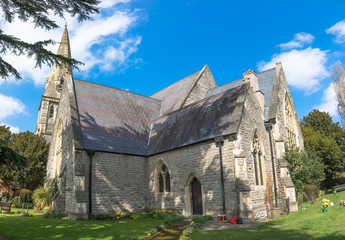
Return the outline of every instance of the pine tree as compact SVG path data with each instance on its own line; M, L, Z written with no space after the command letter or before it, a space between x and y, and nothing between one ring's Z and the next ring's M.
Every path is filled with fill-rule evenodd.
M94 13L99 13L99 10L97 6L100 0L15 0L2 0L0 3L0 9L3 15L3 22L11 23L17 18L23 22L32 21L35 25L37 27L47 30L55 29L59 27L51 18L53 15L62 18L67 15L76 16L79 22L90 19L90 15ZM60 55L57 55L47 50L46 47L51 44L55 44L54 40L44 40L33 43L27 43L14 36L6 34L5 32L0 29L0 52L2 55L10 53L18 56L21 55L25 55L30 58L33 57L36 63L35 67L40 67L45 64L51 66L55 61L59 64L65 62L72 64L76 68L81 62L73 59L69 59ZM5 79L13 76L17 79L21 78L20 74L11 64L7 62L0 56L0 76Z

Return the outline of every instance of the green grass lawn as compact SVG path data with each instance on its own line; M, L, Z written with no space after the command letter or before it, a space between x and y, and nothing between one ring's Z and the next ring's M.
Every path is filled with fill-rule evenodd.
M333 201L335 206L329 207L328 212L324 213L321 211L322 203L321 199L315 204L309 208L291 213L288 215L277 219L271 220L267 223L254 228L211 231L196 231L191 237L196 240L211 239L249 239L253 240L260 239L280 239L325 239L330 240L341 239L345 239L345 207L339 209L338 207L341 200L345 200L345 191L343 192L338 192L336 196L332 194L325 195L323 198L329 199L332 203Z
M17 214L18 209L13 209L14 214L0 214L0 235L13 239L78 239L82 240L91 239L137 239L148 231L156 226L163 224L163 220L152 219L148 217L147 218L132 220L133 219L110 221L81 221L43 218L41 214L35 212L33 217L20 217L18 213Z

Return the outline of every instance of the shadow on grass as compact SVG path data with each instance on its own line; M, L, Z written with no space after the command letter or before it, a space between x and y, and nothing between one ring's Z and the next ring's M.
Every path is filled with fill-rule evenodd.
M144 236L146 231L148 231L158 225L162 225L163 221L149 218L132 220L100 221L76 221L72 220L50 219L43 218L40 214L33 217L27 217L25 218L17 216L11 216L0 216L0 235L8 237L12 239L84 239L82 240L91 239L137 239L141 236Z
M267 240L272 239L284 239L288 240L295 239L325 239L329 240L330 239L334 240L339 239L345 239L345 231L331 231L331 230L327 233L323 232L321 237L317 233L313 234L308 233L307 230L312 230L306 226L300 229L282 229L281 223L277 222L270 222L254 228L228 229L230 230L201 231L199 230L193 234L192 239L202 240L205 239L252 239L258 240L263 239Z

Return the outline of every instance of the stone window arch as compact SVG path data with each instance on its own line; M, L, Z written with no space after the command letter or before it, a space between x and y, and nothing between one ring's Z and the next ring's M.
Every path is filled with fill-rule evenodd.
M57 130L55 138L55 162L56 172L56 176L59 176L61 172L62 154L62 120L60 119L59 121Z
M285 127L287 135L288 143L290 146L293 145L297 145L296 130L296 121L293 109L287 93L286 92L285 99L284 109L285 121Z
M171 186L170 175L169 170L165 164L162 161L158 164L156 178L157 185L157 189L159 193L162 193L171 192Z
M264 168L263 153L262 148L258 134L255 130L252 145L252 150L254 166L255 176L255 181L256 185L264 185L265 178L264 173L265 166Z
M54 116L54 114L55 110L53 105L51 105L49 113L49 118L53 118Z

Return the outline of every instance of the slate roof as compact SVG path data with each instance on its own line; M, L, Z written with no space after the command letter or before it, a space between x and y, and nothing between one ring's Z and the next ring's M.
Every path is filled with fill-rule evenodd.
M269 115L269 109L270 107L272 94L274 77L276 68L274 68L258 73L258 77L259 89L264 93L265 107L264 112L265 120L270 120L268 119Z
M161 117L153 122L151 132L150 142L148 150L148 155L150 155L207 140L219 136L229 134L229 127L231 122L238 122L232 118L239 96L243 93L245 86L243 85L212 96L197 102L186 107Z
M214 95L225 91L235 87L241 86L243 81L243 78L236 80L225 84L214 88L209 90L207 93L206 98Z
M199 71L150 96L151 98L125 91L85 81L74 79L76 100L79 114L82 142L85 149L144 156L151 155L207 140L218 136L236 133L240 122L247 86L242 84L243 78L209 90L205 99L199 101L184 108L178 109L177 108L201 72ZM265 95L265 117L268 117L268 109L271 97L275 68L259 73L258 74L259 88Z
M191 88L194 82L198 76L200 72L199 70L198 72L194 73L171 85L167 87L152 95L151 98L157 99L162 101L161 114L162 115L173 111L176 110L179 105L185 96Z
M276 68L271 68L273 69L266 70L257 74L259 86L259 89L264 93L265 107L264 113L265 119L266 120L268 120L269 116L269 110L271 102L271 98L272 94L274 77ZM219 93L238 86L242 85L243 79L244 78L242 78L217 87L212 89L208 91L206 97L212 96Z
M126 91L85 81L74 79L76 99L79 113L82 142L84 148L101 151L138 155L146 156L147 145L149 137L150 125L153 119L159 117L160 101Z

